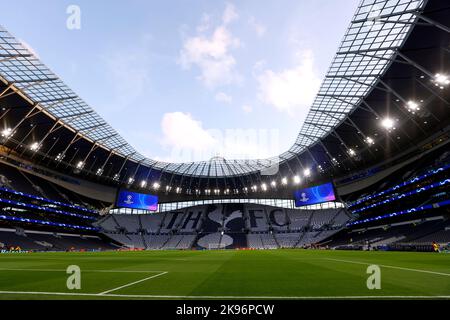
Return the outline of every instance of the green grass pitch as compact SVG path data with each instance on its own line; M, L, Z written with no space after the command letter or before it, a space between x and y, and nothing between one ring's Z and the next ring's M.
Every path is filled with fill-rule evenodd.
M349 299L433 298L450 299L450 254L421 253L326 251L300 250L230 251L160 251L81 253L41 253L0 255L0 299L227 299L274 299ZM373 263L381 267L381 290L371 290L367 289L367 267ZM68 290L66 284L68 276L66 270L69 265L78 265L81 269L81 290Z

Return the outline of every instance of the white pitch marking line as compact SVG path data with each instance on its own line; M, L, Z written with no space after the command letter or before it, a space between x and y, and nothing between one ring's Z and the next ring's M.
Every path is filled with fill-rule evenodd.
M95 273L93 272L104 273L161 273L166 271L148 270L141 270L143 271L135 270L83 270L83 269L80 271L85 272L90 272ZM28 269L4 268L0 268L0 271L17 271L38 272L66 272L66 270L60 269Z
M122 286L108 290L98 294L99 295L104 295L130 286L146 281L166 274L169 272L163 272L156 275L145 278Z
M447 273L437 272L426 270L408 268L398 267L399 266L382 265L378 264L378 266L386 268L396 269L400 270L417 272L421 273L425 273L439 275L446 276L450 276L450 274ZM348 260L337 259L327 258L323 258L326 260L348 263L366 265L370 265L375 264L377 263L371 263L354 261Z
M90 293L77 293L55 292L38 292L16 291L0 291L0 294L25 295L43 295L66 296L81 296L94 297L141 298L166 299L218 299L222 300L231 299L280 299L284 300L288 299L297 300L312 300L316 299L329 300L352 299L450 299L450 295L426 296L413 296L397 295L375 296L199 296L177 295L143 295L111 294L102 294L102 295Z

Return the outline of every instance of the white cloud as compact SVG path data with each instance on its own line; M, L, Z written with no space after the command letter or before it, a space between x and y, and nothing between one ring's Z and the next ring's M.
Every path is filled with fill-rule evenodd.
M227 3L226 6L222 19L224 24L226 25L238 19L239 17L239 16L234 5L230 3Z
M267 30L266 27L259 22L257 21L255 17L251 16L248 21L249 26L255 31L256 35L260 38L264 36Z
M164 114L161 124L161 128L164 136L162 140L163 145L170 147L181 149L202 150L212 147L216 141L208 131L204 129L201 122L194 119L190 113L175 112Z
M207 31L210 29L211 25L211 16L208 14L204 13L202 17L201 22L197 27L196 29L198 33L202 33Z
M215 97L216 101L225 103L230 104L232 101L232 97L229 95L223 92L220 92L215 95Z
M308 111L320 87L321 80L315 70L313 53L309 49L298 53L298 63L293 68L284 70L280 72L276 72L267 69L262 72L257 78L259 85L259 99L263 102L274 107L279 110L291 114L298 111Z
M253 110L252 106L248 105L243 105L245 106L242 106L243 111L248 114L249 112L250 114Z
M200 69L200 76L198 77L206 86L211 88L222 85L226 85L240 81L240 76L235 69L236 61L230 50L239 48L241 44L240 40L232 34L228 27L229 23L238 18L238 17L233 5L227 4L223 17L223 24L215 28L209 37L198 30L205 31L204 22L197 28L197 35L185 39L178 61L184 69L190 69L193 65Z
M206 159L210 159L214 156L220 156L229 159L252 159L263 158L276 155L279 150L279 146L280 138L278 129L228 129L224 130L214 129L205 129L200 121L193 118L191 114L181 112L165 113L161 122L161 128L164 136L160 140L161 144L169 153L164 156L154 159L177 163L184 162L201 161Z
M267 63L266 60L262 59L255 62L252 68L252 73L253 77L257 78L259 74L263 71L266 64Z

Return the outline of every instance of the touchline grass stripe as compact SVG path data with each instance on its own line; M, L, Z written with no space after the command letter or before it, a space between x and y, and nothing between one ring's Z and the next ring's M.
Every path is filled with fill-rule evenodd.
M163 273L167 271L151 270L86 270L82 269L81 272L85 272L94 273L96 272L101 273ZM66 270L62 269L36 269L30 268L32 269L11 268L0 268L0 271L15 271L36 272L66 272Z
M43 295L83 297L128 298L171 299L230 299L234 300L245 299L253 300L257 299L272 300L312 300L316 299L325 300L336 300L369 299L450 299L450 295L429 296L425 295L385 295L337 296L230 296L224 295L226 296L181 295L156 295L134 294L130 294L88 293L51 292L38 292L16 291L0 291L0 294L23 295Z

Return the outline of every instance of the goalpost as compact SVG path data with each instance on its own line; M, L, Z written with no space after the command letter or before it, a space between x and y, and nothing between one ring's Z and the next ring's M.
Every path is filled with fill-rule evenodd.
M208 250L217 250L222 249L220 243L209 243L208 246Z

